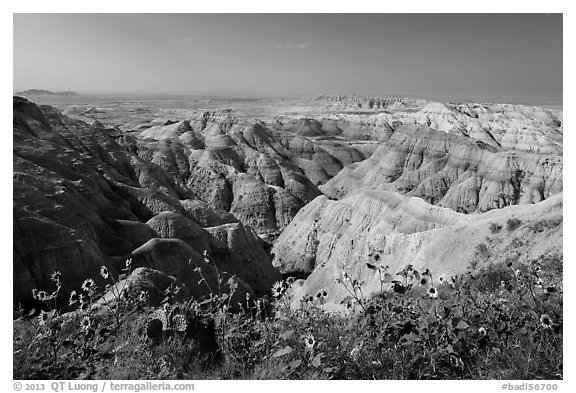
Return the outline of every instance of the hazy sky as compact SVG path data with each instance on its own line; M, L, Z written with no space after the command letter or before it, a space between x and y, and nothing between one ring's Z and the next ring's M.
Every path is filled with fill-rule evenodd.
M399 94L439 97L501 97L516 101L561 99L562 93L562 15L522 14L486 14L472 15L450 14L101 14L14 14L14 89L41 88L55 90L72 90L82 93L296 94L351 93L376 95Z

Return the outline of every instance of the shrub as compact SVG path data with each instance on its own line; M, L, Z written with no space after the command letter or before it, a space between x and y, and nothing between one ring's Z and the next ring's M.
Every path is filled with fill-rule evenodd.
M264 299L252 299L248 295L235 312L231 312L230 299L221 289L235 290L236 280L218 282L223 287L205 298L176 301L168 289L162 306L152 309L132 303L133 310L120 315L121 323L118 333L114 334L118 319L114 311L104 307L102 313L77 311L59 316L60 327L49 336L58 346L57 356L53 356L51 340L37 338L39 331L37 324L25 313L14 323L14 379L86 379L349 379L562 379L563 307L561 273L561 255L543 256L524 265L491 264L478 270L447 279L435 278L430 270L418 271L411 265L394 274L386 266L366 265L381 280L381 292L371 298L362 292L362 283L345 270L337 280L350 295L342 303L347 306L348 313L325 312L326 291L305 295L300 301L300 307L292 309L291 279L275 283L272 294L272 312L268 313Z
M512 219L508 219L506 223L506 227L509 232L511 232L515 230L520 226L521 222L522 221L516 218L510 218Z
M491 223L489 227L492 234L494 234L498 233L502 229L502 225L495 223Z
M476 254L479 256L483 258L488 258L490 255L490 253L485 243L481 243L476 246Z
M563 221L563 217L558 217L560 218L546 219L540 220L531 224L529 227L530 230L537 233L540 233L546 230L555 228L561 225Z

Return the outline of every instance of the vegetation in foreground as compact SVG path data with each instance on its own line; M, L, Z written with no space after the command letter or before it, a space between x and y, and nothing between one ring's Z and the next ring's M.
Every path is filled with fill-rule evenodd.
M55 292L35 291L33 295L47 306L37 315L19 310L21 317L14 322L14 379L443 379L562 379L562 258L557 255L547 255L526 264L489 265L477 271L472 267L468 273L447 279L437 278L430 271L419 272L409 266L393 275L384 267L367 264L380 278L383 287L393 288L370 299L363 295L360 283L343 270L337 281L351 294L343 302L347 313L326 312L324 308L325 291L300 298L300 307L291 309L291 279L274 284L271 301L247 297L243 303L230 304L237 285L236 279L220 280L220 287L207 298L176 301L179 288L170 287L160 307L151 307L146 293L126 293L117 289L116 282L104 266L101 271L102 278L110 281L108 301L102 297L91 279L86 280L79 291L71 295L69 302L76 310L62 315L55 307L61 285L58 271L52 276Z

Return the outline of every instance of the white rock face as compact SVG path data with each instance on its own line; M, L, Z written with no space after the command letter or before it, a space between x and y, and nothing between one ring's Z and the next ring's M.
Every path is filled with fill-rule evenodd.
M539 154L505 150L492 147L465 136L455 136L421 126L405 126L397 129L389 140L380 145L371 157L364 161L350 165L320 188L323 193L333 198L340 198L354 193L366 186L373 186L421 198L432 204L467 213L480 212L515 204L536 203L562 191L563 160L561 154Z
M542 254L562 251L562 193L538 204L513 206L480 214L460 214L449 209L432 206L418 198L405 197L395 193L365 188L362 192L338 201L332 201L322 195L301 210L279 238L272 251L274 255L273 264L283 273L307 278L295 293L295 306L303 295L313 295L322 290L328 291L327 302L337 306L348 294L343 286L335 282L335 278L342 278L343 271L361 282L364 294L370 296L381 290L378 274L366 267L367 263L379 266L389 266L389 272L393 275L411 263L419 271L429 268L437 280L441 277L447 279L466 270L471 262L477 260L480 265L490 262L502 262L509 257L525 262ZM521 220L521 227L513 231L506 230L506 221L513 218ZM479 244L485 244L491 259L477 259ZM551 224L539 233L535 228L542 222ZM502 225L498 233L491 233L491 224Z
M452 135L467 136L499 149L527 151L545 154L561 154L563 141L563 114L562 110L511 104L490 104L470 103L446 104L421 100L370 98L351 97L347 99L334 100L323 98L318 101L325 105L319 105L319 114L309 119L301 119L297 122L290 118L276 120L279 128L299 134L307 134L311 136L328 135L336 135L351 139L381 141L386 141L400 125L420 125ZM301 127L313 123L313 133L308 130L312 127ZM370 101L383 103L380 105L369 105Z

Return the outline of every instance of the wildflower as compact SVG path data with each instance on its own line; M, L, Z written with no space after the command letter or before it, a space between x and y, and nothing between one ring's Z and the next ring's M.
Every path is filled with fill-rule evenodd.
M434 299L437 298L438 294L437 289L434 287L430 287L427 291L427 293L429 297Z
M79 301L76 299L77 294L75 290L73 290L70 295L69 302L70 307Z
M85 301L85 297L81 294L79 296L80 309L83 311L87 311L89 307L89 305L87 301Z
M104 279L108 279L110 275L108 270L105 266L101 266L100 270L100 274Z
M132 263L132 258L128 258L125 263L125 265L126 269L129 269Z
M349 277L346 271L343 271L343 277L344 279L348 279Z
M142 302L146 302L148 297L148 295L146 291L141 291L139 295L139 301Z
M480 327L478 330L479 333L484 336L485 334L486 336L487 332L485 328L484 327Z
M88 332L92 324L90 318L87 316L86 316L82 319L81 324L82 330L85 330L83 331Z
M501 288L502 287L505 287L506 285L506 283L503 279L500 283Z
M552 327L553 323L551 317L547 314L543 314L540 318L540 322L543 328L548 329Z
M61 272L59 271L54 271L51 276L51 280L55 282L60 282Z
M47 292L43 291L38 291L37 294L37 299L41 301L44 301L49 300Z
M81 287L82 289L83 290L87 292L93 292L95 287L95 283L94 280L90 279L86 279L83 283Z
M356 346L352 349L350 353L350 357L355 361L357 360L363 347L363 342L362 342Z
M249 301L250 299L250 293L248 292L246 292L246 301Z
M282 283L278 281L274 283L272 287L272 294L274 298L279 298L283 295L285 290Z
M538 273L541 271L541 267L538 265L537 265L534 270L537 274Z
M549 293L555 293L556 291L556 290L555 286L551 285L546 288L546 292Z
M316 342L312 334L309 334L304 337L304 342L307 348L308 349L312 350Z
M537 278L539 279L535 282L535 287L540 288L540 290L543 286L543 280L541 278Z
M46 324L49 318L48 318L49 316L47 312L43 310L42 310L39 315L38 318L39 325L43 326L44 325Z
M37 299L37 296L38 290L36 288L32 289L32 291L33 299Z
M203 254L203 258L205 262L205 263L210 264L212 263L207 250L204 250Z
M520 270L518 269L514 271L515 275L515 276L519 276L520 274Z

